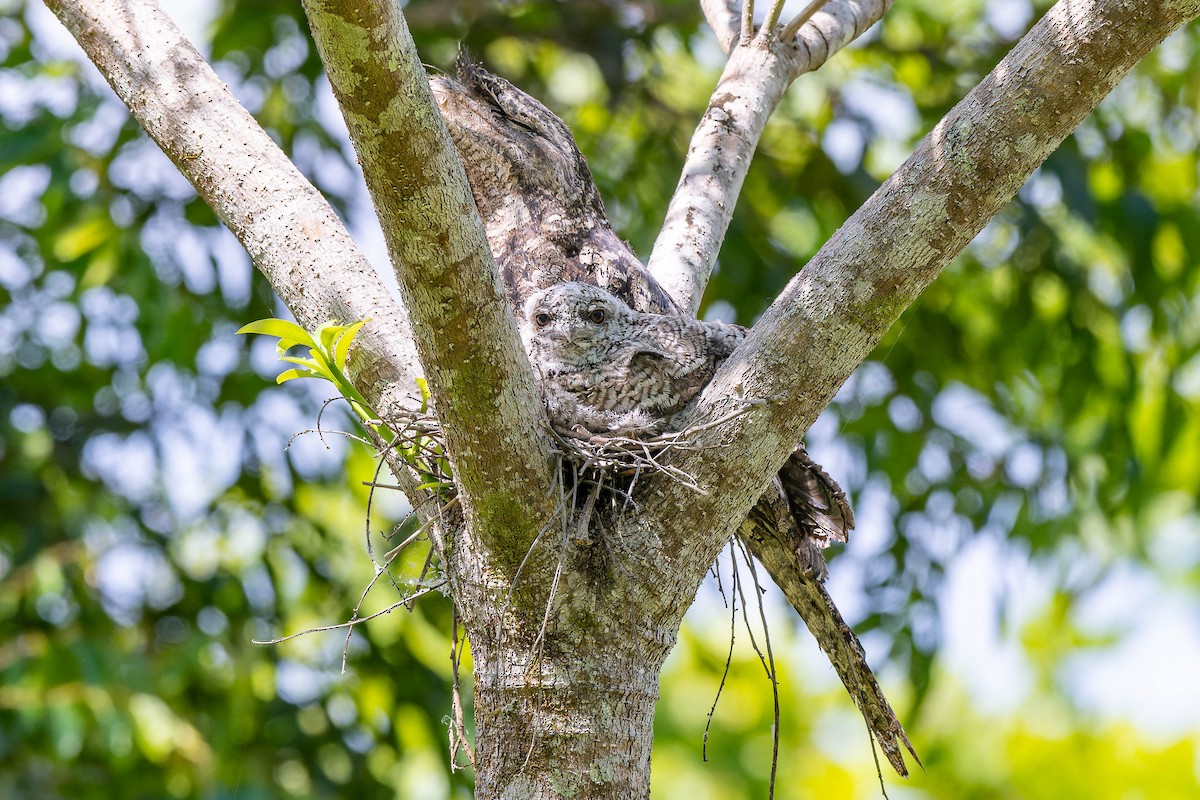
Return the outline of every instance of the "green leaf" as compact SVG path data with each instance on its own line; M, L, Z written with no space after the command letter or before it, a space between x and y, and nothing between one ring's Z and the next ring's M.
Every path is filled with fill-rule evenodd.
M421 407L420 409L421 413L426 413L428 406L428 402L431 395L429 390L427 381L421 377L417 377L415 380L421 395L422 401Z
M281 341L285 340L315 348L316 343L310 335L299 325L291 321L274 318L268 318L259 320L246 324L237 331L238 334L247 334L252 333L279 337Z
M337 336L344 330L344 326L336 325L331 322L327 322L318 327L317 334L323 352L332 352Z
M320 363L313 359L300 356L295 356L285 355L280 357L280 361L291 363L307 367L319 372Z
M308 370L290 369L279 374L276 379L276 384L282 384L290 380L302 378L316 378L323 377Z
M344 370L348 356L348 352L353 342L360 330L370 319L369 318L354 323L346 328L337 341L336 346L333 352L333 363L340 370Z
M312 377L318 377L336 382L333 376L329 374L325 366L322 362L311 359L293 356L282 356L279 360L289 363L297 364L301 369L310 373Z
M114 238L96 250L88 260L88 265L80 281L81 288L90 288L107 284L116 272L121 259L119 242Z
M90 252L113 238L114 225L108 215L96 215L62 231L56 236L53 246L54 257L61 262L72 261Z
M308 343L287 338L281 338L277 344L277 355L281 357L292 348L298 346L306 346L311 349L312 345Z

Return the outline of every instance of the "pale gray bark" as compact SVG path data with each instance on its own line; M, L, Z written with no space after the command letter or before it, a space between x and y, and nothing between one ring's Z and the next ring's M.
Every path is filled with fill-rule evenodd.
M351 361L352 378L364 397L382 413L394 405L417 407L420 398L415 379L421 375L406 313L391 297L324 197L311 185L236 99L156 2L129 0L51 0L46 4L58 16L142 126L236 236L302 326L312 331L328 320L343 322L372 319L362 330Z
M801 74L815 70L842 48L866 31L890 6L893 0L835 0L822 7L795 35L781 36L777 28L763 26L748 42L743 28L742 43L732 51L708 107L691 140L682 172L647 267L678 307L693 315L698 311L705 286L712 271L755 150L767 122L789 86ZM728 36L728 22L718 14L719 41Z
M501 285L461 162L431 96L427 78L398 5L390 0L307 0L304 4L315 40L359 156L403 296L413 318L413 328L424 371L451 454L459 497L473 531L491 547L513 548L521 554L529 547L552 506L545 490L552 478L549 445L532 375Z

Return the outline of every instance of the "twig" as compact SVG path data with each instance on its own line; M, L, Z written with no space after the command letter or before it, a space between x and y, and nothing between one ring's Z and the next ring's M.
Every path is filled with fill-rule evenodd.
M378 483L380 482L363 480L360 485L374 489L379 489L403 491L406 487L396 484Z
M813 0L799 14L786 25L780 35L780 41L787 42L796 36L802 26L811 19L813 15L829 2L829 0Z
M743 0L741 28L739 36L739 46L748 46L753 37L754 33L753 15L754 11L754 4L753 0Z
M574 538L576 543L582 546L589 546L594 544L589 531L591 520L595 507L596 501L604 485L604 477L601 473L597 480L592 482L591 488L585 500L583 507L576 523L575 534Z
M542 703L545 693L541 674L548 623L563 571L568 545L570 541L570 521L574 518L575 500L579 487L578 480L570 492L571 502L571 512L563 516L562 533L562 542L548 594L542 622L531 646L527 660L526 673L536 667L538 674L538 692L529 747L522 765L522 771L527 767L535 747L538 736L537 715L541 713ZM539 532L522 562L522 567L545 530ZM566 495L564 491L555 510L561 508L565 509ZM516 577L510 590L509 602L516 584ZM561 468L556 473L556 481L561 481Z
M439 512L439 517L432 517L421 524L416 531L394 548L384 555L384 564L377 563L372 556L372 562L374 566L374 574L371 580L361 593L360 597L353 610L353 617L357 617L358 613L368 594L383 574L391 575L389 567L406 547L427 531L432 524L440 519L443 510L458 501L453 497ZM345 674L349 644L354 628L350 628L347 632L342 658L342 673ZM418 579L418 584L426 579L424 569ZM393 586L400 588L392 577ZM410 518L415 510L405 517Z
M284 447L285 451L289 449L292 443L298 438L305 435L313 434L317 434L323 445L329 450L329 446L324 440L324 434L327 433L339 435L353 440L374 448L374 444L369 440L356 434L346 431L335 430L327 431L322 429L319 427L306 429L293 434L288 440Z
M769 41L774 37L776 27L781 13L784 0L772 0L765 17L760 30L761 35Z
M349 404L349 399L341 395L325 400L318 411L316 419L316 429L322 442L328 450L328 445L324 440L324 433L322 429L322 424L323 416L327 409L333 404L339 401L345 401ZM355 435L351 438L362 439Z
M514 574L505 603L499 616L501 620L509 608L519 579L522 572L544 534L550 530L554 515L540 529L524 555ZM562 485L561 470L558 470L552 482L552 490L557 486L561 492L559 502L555 508L556 516L559 511L566 511L566 495ZM569 521L573 514L573 506L574 492L571 493L572 505L570 513L564 514L563 521L563 531L566 532Z
M612 475L637 478L644 473L661 474L702 495L708 494L690 475L665 461L672 452L684 452L699 449L692 441L696 435L750 413L752 409L770 401L763 399L746 399L733 411L711 420L680 430L643 438L624 435L580 434L569 431L551 430L552 438L557 445L558 453L577 466L579 473L596 476L605 473Z
M617 572L629 582L633 582L634 576L632 572L625 564L619 554L623 547L624 541L620 533L623 515L629 501L628 494L625 501L617 515L615 536L616 540L611 547L607 548L606 552L611 558ZM639 660L643 660L641 636L637 635L641 630L636 599L633 592L626 592L630 616L630 630L635 632L634 641ZM606 534L607 530L600 525L602 535Z
M378 570L379 565L375 560L371 535L371 512L375 490L373 485L367 496L367 505L364 515L365 539L367 552L369 557ZM377 483L386 462L386 455L394 446L396 439L386 445L378 451L383 457L379 458L373 477L372 484Z
M385 562L389 563L405 549L429 529L429 527L437 521L437 517L432 517L419 525L416 530L384 555ZM445 505L442 510L446 508L452 503L456 502L458 498L455 498Z
M451 772L466 769L458 763L458 752L465 751L470 767L475 768L473 749L466 734L459 671L461 656L461 648L458 633L459 618L456 609L452 613L452 644L450 656L452 671L452 717L449 735Z
M570 540L569 531L564 529L562 543L550 586L544 611L543 619L530 650L528 663L532 664L534 659L534 650L538 651L538 662L540 671L540 657L544 648L545 634L562 574L568 546Z
M379 611L365 617L348 620L347 622L326 626L312 628L272 640L251 640L252 644L261 645L276 645L311 633L324 632L355 626L388 613L404 605L444 586L447 581L443 580L435 584L430 585L399 601Z
M763 627L764 638L769 664L769 677L771 681L774 706L773 745L769 791L768 797L774 799L780 744L780 724L781 716L778 679L774 660L769 631L762 598L763 594L761 585L758 578L753 558L744 548L741 542L737 540L749 567L754 583L760 620ZM763 654L759 653L761 660Z
M730 628L729 649L720 682L706 721L702 752L703 761L707 762L707 747L711 726L717 706L731 668L735 643L737 610L737 590L739 578L733 546L731 541L730 548L732 567L732 606L726 597L726 607L731 609L730 620ZM722 588L722 595L724 598L724 592Z

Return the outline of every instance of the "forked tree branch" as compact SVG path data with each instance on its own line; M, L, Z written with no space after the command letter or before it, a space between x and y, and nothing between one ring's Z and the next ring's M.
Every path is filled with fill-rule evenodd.
M777 28L762 28L747 44L734 48L705 113L693 135L679 181L647 267L680 308L694 316L715 263L747 171L766 123L790 85L802 73L813 71L864 32L881 17L894 0L832 0L794 34L782 39Z
M697 448L674 463L706 485L722 487L705 498L664 483L642 517L647 530L684 531L668 544L668 552L697 551L676 561L695 569L685 580L696 582L762 491L762 476L779 468L798 439L900 314L1014 194L1024 181L1135 64L1168 35L1200 12L1200 0L1060 0L969 95L947 114L910 157L840 229L781 294L705 390L694 412L696 420L726 413L739 395L772 400L750 414L698 436Z
M372 318L360 334L350 366L355 385L381 414L395 404L413 407L420 401L415 378L421 375L407 315L389 294L324 197L306 179L238 101L154 0L47 0L47 5L60 19L144 129L233 232L302 326L312 331L330 318L343 322Z
M550 448L532 375L503 291L461 161L431 95L428 80L398 4L389 0L304 0L310 26L358 154L404 298L412 316L417 346L452 458L464 508L476 532L489 547L504 543L523 553L553 508L545 490L552 482Z

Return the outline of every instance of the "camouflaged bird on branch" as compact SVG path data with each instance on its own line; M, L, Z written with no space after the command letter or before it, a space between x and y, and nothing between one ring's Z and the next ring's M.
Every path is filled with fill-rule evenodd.
M699 321L684 315L610 226L587 164L565 125L544 106L506 81L462 59L456 81L442 76L432 80L434 94L463 160L497 265L521 324L521 330L553 427L597 434L654 434L670 427L672 417L696 397L747 332L739 326ZM822 550L832 542L845 542L855 522L844 493L799 443L785 465L764 485L764 493L737 534L753 555L763 563L827 654L888 760L901 775L907 775L900 745L912 753L911 744L877 683L856 636L842 618L822 584L827 572Z

